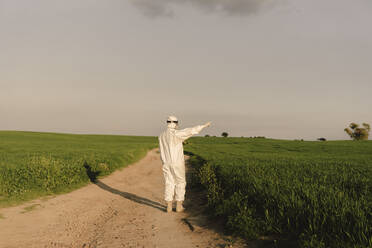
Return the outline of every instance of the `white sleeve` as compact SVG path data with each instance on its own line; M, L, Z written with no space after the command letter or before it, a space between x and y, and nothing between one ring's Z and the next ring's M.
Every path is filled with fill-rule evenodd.
M159 147L160 157L163 164L165 163L164 159L163 158L163 146L160 136L158 138L159 143Z
M201 132L201 131L204 127L203 125L199 125L197 126L180 130L176 130L175 135L180 139L184 141L185 140Z

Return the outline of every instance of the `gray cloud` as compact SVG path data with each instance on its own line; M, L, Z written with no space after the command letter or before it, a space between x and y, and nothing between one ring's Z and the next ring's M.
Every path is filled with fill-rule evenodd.
M169 17L173 16L173 11L170 7L168 3L173 1L163 0L132 0L132 3L139 9L143 12L143 14L149 17L153 18L162 16Z
M241 15L239 16L249 15L257 12L262 9L264 4L265 4L272 0L131 0L134 5L144 14L149 17L161 17L166 16L170 17L174 15L174 11L173 7L184 4L189 5L208 13L222 13L228 15Z

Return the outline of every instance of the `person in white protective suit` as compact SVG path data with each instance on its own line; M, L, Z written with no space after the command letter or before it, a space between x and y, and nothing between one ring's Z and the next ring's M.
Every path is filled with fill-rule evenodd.
M183 141L201 132L201 130L211 125L210 121L203 125L199 125L194 127L178 130L178 119L174 116L170 116L167 120L168 129L159 136L160 155L163 165L163 172L165 183L165 200L167 203L167 213L172 211L173 198L176 200L176 211L181 213L184 209L182 205L184 200L186 183L185 172L185 163L183 149Z

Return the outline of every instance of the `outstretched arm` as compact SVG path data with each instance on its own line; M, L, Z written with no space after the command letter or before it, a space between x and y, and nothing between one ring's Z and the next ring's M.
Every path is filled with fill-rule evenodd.
M180 130L176 130L176 132L175 133L178 138L184 141L185 140L199 133L205 128L210 126L211 124L211 122L209 122L203 125L199 125L191 128L188 128Z

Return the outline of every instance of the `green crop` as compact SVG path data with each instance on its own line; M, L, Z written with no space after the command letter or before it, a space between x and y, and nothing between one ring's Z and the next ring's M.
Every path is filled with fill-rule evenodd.
M136 161L145 155L148 150L157 147L157 139L153 137L118 136L110 135L80 135L45 133L0 131L0 206L6 206L45 195L66 192L70 191L88 183L89 179L86 169L83 165L89 165L91 172L96 175L103 176L109 174L118 168L123 167Z
M248 239L255 239L261 236L278 236L296 241L299 247L372 247L372 141L341 141L319 142L286 141L238 138L209 138L192 138L184 150L194 155L190 160L192 165L197 169L199 182L205 188L209 206L213 211L214 215L223 219L226 226L233 232Z

